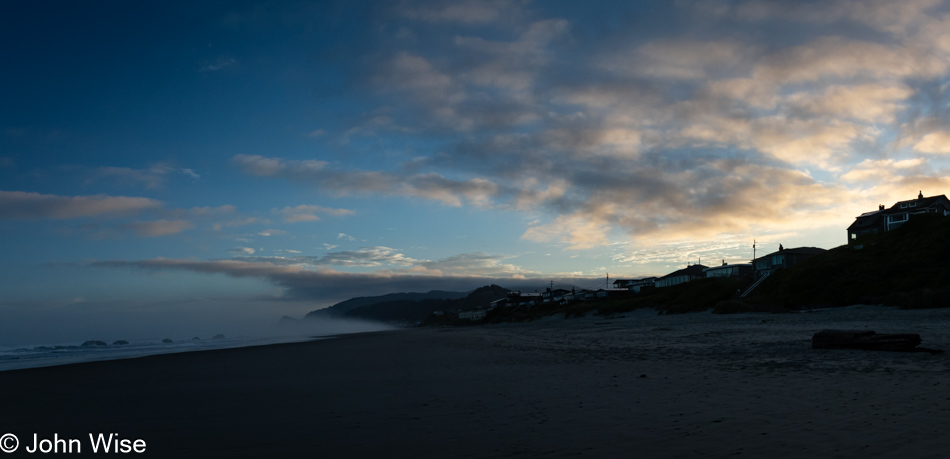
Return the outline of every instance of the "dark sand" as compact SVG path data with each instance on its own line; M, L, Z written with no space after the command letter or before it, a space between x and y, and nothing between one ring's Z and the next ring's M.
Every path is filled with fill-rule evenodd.
M113 432L147 441L146 456L161 457L640 457L946 457L950 452L950 370L946 354L810 350L808 339L820 328L867 328L883 332L921 332L926 347L950 345L950 312L899 311L868 308L813 314L717 316L709 314L662 316L634 314L618 319L591 318L460 329L418 329L350 335L315 342L154 356L135 359L0 372L0 387L4 395L0 431L17 433L23 445L32 435L86 438L89 432Z

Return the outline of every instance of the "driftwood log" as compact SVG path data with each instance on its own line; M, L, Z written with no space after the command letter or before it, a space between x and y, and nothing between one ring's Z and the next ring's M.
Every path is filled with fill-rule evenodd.
M922 340L918 334L877 334L873 331L859 330L824 330L812 335L812 349L853 349L912 352L918 350L931 351L927 349L916 349Z

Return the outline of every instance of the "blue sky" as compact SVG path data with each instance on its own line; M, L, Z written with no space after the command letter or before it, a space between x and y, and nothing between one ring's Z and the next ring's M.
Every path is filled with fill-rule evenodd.
M937 0L804 2L766 1L549 2L472 0L374 2L4 2L2 8L0 90L0 310L13 324L69 313L78 317L177 318L176 314L232 314L260 318L295 315L354 296L435 289L466 290L489 283L528 288L554 280L563 285L596 286L601 278L662 275L691 263L747 262L753 238L764 248L841 245L854 215L913 196L946 194L950 128L947 99L950 64L950 5Z

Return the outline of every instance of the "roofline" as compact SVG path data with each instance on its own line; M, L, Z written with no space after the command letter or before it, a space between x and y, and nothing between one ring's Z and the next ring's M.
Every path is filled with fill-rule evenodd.
M744 266L752 268L752 263L737 263L735 264L729 264L717 266L710 267L703 269L703 273L711 270L728 268L735 267L740 267Z
M657 278L657 280L665 279L670 277L678 273L689 270L693 267L693 271L695 271L695 267L699 266L703 269L707 268L706 266L698 264L694 264L696 265L691 265L685 268L680 269L672 272L666 275ZM687 274L689 273L685 273L683 274Z
M812 253L813 255L820 253L827 252L827 249L823 249L818 247L797 247L795 248L786 248L780 251L777 251L766 254L759 257L755 258L757 260L774 255L778 254L787 253L800 253L804 249L811 249L820 250L821 252Z

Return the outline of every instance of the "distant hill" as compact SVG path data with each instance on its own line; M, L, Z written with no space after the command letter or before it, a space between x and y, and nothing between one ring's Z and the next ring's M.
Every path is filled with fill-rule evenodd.
M414 324L421 323L435 311L450 310L456 311L488 306L490 302L505 297L509 290L496 285L491 285L476 289L462 298L450 299L426 299L417 301L401 300L377 303L352 309L346 313L345 317L404 324Z
M341 317L346 316L349 311L359 308L373 305L381 303L406 301L413 302L432 299L441 300L446 300L463 298L467 296L469 292L454 292L434 290L424 293L413 292L405 293L393 293L379 296L365 297L358 297L346 300L326 308L312 311L305 316L304 319L318 318L323 317Z
M950 217L926 214L915 216L896 230L876 235L865 236L858 240L862 247L842 246L812 257L797 266L777 271L760 285L747 299L750 304L768 304L790 308L851 305L856 304L883 304L911 308L950 307L950 265L946 256L950 253Z
M465 310L488 306L490 302L505 297L509 290L496 285L488 285L467 293L439 291L431 291L427 293L398 293L372 297L363 297L347 300L325 309L313 311L307 314L304 319L311 319L323 317L351 318L403 324L413 324L421 322L436 311L449 310Z

